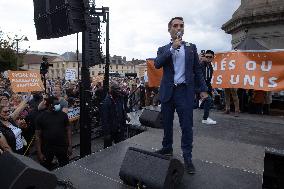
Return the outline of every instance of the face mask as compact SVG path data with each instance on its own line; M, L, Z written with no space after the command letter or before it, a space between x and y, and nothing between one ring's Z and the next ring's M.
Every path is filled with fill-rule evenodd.
M58 105L54 105L54 110L56 111L60 111L61 107L60 104L56 104Z

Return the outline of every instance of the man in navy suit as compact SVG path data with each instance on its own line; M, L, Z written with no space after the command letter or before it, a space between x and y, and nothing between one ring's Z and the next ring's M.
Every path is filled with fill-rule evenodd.
M195 169L192 162L193 122L193 109L194 93L196 88L200 90L200 94L201 98L205 98L208 96L207 91L207 87L203 77L201 68L199 62L196 46L193 44L182 41L182 37L184 32L184 22L182 17L176 17L171 19L168 25L168 31L171 36L171 43L159 48L157 54L154 64L157 69L163 68L163 75L160 87L160 96L161 104L162 122L164 130L164 135L162 143L162 148L155 152L165 155L172 155L173 151L172 145L173 143L173 127L174 111L176 110L179 117L180 126L182 131L181 147L183 152L184 163L186 171L191 174L195 173Z

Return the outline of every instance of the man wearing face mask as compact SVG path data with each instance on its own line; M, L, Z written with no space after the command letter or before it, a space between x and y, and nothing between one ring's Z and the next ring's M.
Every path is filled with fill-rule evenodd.
M68 113L68 103L62 96L62 91L60 86L56 85L54 88L53 92L53 96L57 98L58 99L60 104L60 108L63 112ZM38 106L38 110L42 110L46 108L44 104L44 101L42 101Z
M126 124L127 115L126 112L126 107L124 97L124 95L119 86L117 82L113 82L110 84L110 88L109 92L103 102L102 109L102 121L104 137L104 148L111 146L113 142L116 143L120 142L124 140L124 136Z
M55 155L59 161L59 166L63 166L69 163L69 158L72 154L71 131L67 114L61 110L60 104L58 98L51 96L44 100L46 108L37 118L36 123L36 129L35 133L36 137L36 143L38 159L43 166L50 170L53 168L52 161Z

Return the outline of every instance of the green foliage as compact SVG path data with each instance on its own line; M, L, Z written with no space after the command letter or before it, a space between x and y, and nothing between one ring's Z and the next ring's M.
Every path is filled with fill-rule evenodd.
M19 57L17 57L16 46L16 36L12 37L14 38L8 37L10 36L5 37L3 31L0 31L0 70L1 72L7 70L17 70L17 68L22 64L23 58L23 54L19 55ZM17 66L18 64L19 66Z

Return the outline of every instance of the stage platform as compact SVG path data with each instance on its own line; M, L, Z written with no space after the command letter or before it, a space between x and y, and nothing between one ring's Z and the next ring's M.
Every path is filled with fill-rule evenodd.
M263 162L265 146L283 150L284 146L284 123L283 118L279 117L241 115L241 117L236 118L230 115L224 115L219 112L214 112L210 115L217 120L218 124L213 126L209 126L201 124L202 110L195 110L194 114L194 138L193 159L197 172L196 174L192 175L185 173L181 185L177 188L184 189L256 189L260 189L262 184ZM123 184L119 177L119 169L128 147L134 147L150 151L153 151L161 147L161 142L163 134L163 130L147 128L148 130L123 142L104 150L92 154L86 157L54 171L58 178L64 180L71 181L75 188L85 189L100 188L105 189L130 188ZM181 134L177 119L174 120L174 155L181 160L180 138Z
M95 153L85 158L72 163L62 168L56 170L55 172L58 178L71 181L75 188L86 189L96 188L103 189L129 188L128 186L123 184L118 175L121 163L129 146L140 148L140 149L151 150L145 147L126 141L117 145L97 153ZM215 163L207 162L195 159L194 161L197 171L195 175L184 174L184 178L178 189L186 189L190 188L195 189L210 189L214 188L238 189L240 188L245 189L261 188L261 175L219 165Z

